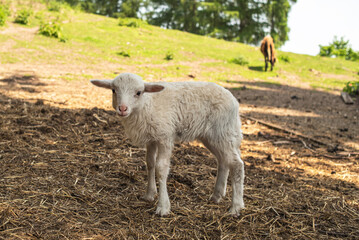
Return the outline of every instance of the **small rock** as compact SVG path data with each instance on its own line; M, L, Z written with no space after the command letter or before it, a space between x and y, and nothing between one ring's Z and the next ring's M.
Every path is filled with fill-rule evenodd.
M259 136L265 136L265 134L260 131L256 134Z
M38 99L35 103L35 105L38 105L36 106L40 105L44 105L44 101L41 99Z
M274 163L275 159L274 156L271 154L269 154L266 159L270 161L273 161Z
M326 150L331 153L337 152L339 149L338 150L338 145L334 145L336 146L330 147Z

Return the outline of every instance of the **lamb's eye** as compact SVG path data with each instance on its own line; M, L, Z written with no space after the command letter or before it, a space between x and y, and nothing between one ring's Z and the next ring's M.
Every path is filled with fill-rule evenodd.
M115 93L115 91L116 90L112 89L112 92Z
M139 96L141 95L141 91L137 91L136 95Z

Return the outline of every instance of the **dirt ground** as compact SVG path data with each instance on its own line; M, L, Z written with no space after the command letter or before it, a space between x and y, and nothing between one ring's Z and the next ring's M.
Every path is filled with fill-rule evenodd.
M216 159L198 143L177 144L173 155L168 187L172 207L170 216L161 218L154 214L156 203L143 202L140 197L144 194L146 181L145 150L134 146L124 136L119 120L111 109L110 92L92 86L85 80L70 82L45 78L41 68L32 71L12 70L0 74L0 239L359 239L359 101L352 105L344 105L337 92L327 92L294 86L266 84L260 81L249 81L238 78L229 80L243 87L231 91L240 100L244 137L241 149L246 171L245 188L245 209L237 219L226 214L230 204L231 190L220 204L214 204L208 201L216 175Z

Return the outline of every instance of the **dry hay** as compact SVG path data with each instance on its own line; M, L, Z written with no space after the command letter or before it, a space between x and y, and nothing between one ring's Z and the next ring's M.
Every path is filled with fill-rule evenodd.
M206 149L189 144L176 145L174 152L168 186L172 209L171 215L162 218L154 215L156 203L146 203L139 198L144 194L146 181L145 150L132 146L124 136L118 120L113 112L97 108L85 109L57 108L40 99L31 101L9 97L4 91L0 94L0 239L7 239L345 239L359 239L359 200L358 159L357 155L346 157L339 155L331 155L314 143L258 125L252 121L244 121L245 139L242 146L242 154L246 165L245 198L246 208L237 219L225 214L230 204L231 190L219 205L208 202L214 183L216 172L215 159Z

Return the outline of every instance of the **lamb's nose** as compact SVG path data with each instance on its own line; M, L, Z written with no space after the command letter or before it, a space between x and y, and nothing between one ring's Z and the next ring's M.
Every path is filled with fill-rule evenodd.
M122 112L123 112L127 111L128 107L125 105L120 105L119 107L119 111Z

